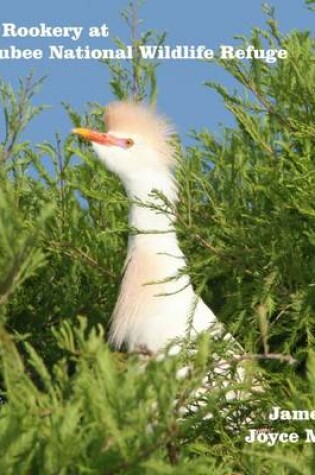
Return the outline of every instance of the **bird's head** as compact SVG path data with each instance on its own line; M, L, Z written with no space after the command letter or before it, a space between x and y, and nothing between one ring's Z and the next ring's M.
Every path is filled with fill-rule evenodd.
M169 171L174 163L174 155L172 147L169 143L169 137L172 132L168 122L156 114L148 107L127 101L113 103L106 107L104 116L106 132L97 131L83 128L74 129L73 132L92 142L95 152L108 169L117 174L126 184L134 180L139 180L143 174L152 174Z

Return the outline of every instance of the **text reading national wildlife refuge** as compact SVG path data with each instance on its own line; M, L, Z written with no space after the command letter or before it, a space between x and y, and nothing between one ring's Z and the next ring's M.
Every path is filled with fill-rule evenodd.
M240 48L230 45L219 45L213 48L203 44L193 45L182 44L170 45L141 45L136 48L132 45L128 45L124 48L94 48L87 44L81 44L77 42L89 39L107 39L110 35L110 28L106 22L98 26L92 25L88 28L81 26L55 26L42 23L32 26L17 25L11 22L1 23L1 37L13 42L0 49L0 61L11 60L39 60L43 59L56 60L74 60L131 59L136 55L140 54L143 59L150 60L156 59L163 60L211 60L215 58L220 58L224 60L241 59L249 59L253 58L274 64L278 60L284 60L289 56L286 49L256 49L253 45L249 45L245 48ZM29 39L35 38L52 40L56 42L40 48L21 47L13 43L17 39ZM69 47L58 43L60 38L74 42L74 47Z

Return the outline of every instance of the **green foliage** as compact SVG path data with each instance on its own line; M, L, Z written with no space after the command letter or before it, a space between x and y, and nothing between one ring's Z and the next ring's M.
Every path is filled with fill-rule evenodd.
M127 67L126 60L122 61L103 60L108 68L111 76L109 84L115 97L120 100L124 100L132 98L136 101L141 101L145 99L151 104L155 105L157 97L157 89L156 70L159 65L157 58L151 61L144 60L139 51L139 46L143 46L153 44L159 46L163 45L166 37L165 33L159 34L152 30L148 30L138 35L138 29L142 21L138 17L138 11L143 2L140 0L133 0L121 13L121 17L130 30L132 40L128 43L132 45L133 53L133 60L127 60ZM125 51L128 45L118 37L114 37L115 46Z
M313 0L305 0L306 4L311 11L315 11L315 1Z
M44 253L39 245L37 245L38 237L42 230L43 224L52 210L51 206L44 209L36 220L31 221L26 218L22 220L22 216L17 213L15 201L19 201L19 195L10 190L10 184L2 181L3 187L0 192L0 246L1 252L0 263L2 271L0 281L0 304L2 308L16 289L37 272L40 266L44 266Z
M196 429L184 420L178 421L180 406L192 400L192 392L201 384L206 362L201 356L202 344L194 357L190 360L193 370L191 378L179 380L175 372L184 364L181 357L170 357L161 362L152 359L147 361L146 369L139 367L139 359L134 356L129 359L127 367L123 368L104 343L104 333L101 326L95 327L88 333L86 319L81 319L74 325L66 322L54 332L54 337L65 354L49 373L41 357L29 345L25 344L28 363L38 375L41 389L34 385L33 381L26 373L21 359L11 338L3 330L0 336L3 371L11 401L1 410L0 421L1 454L0 461L0 473L73 473L187 473L194 465L197 473L205 473L206 464L211 463L206 446L200 443L183 449L183 459L179 466L172 468L163 460L184 436L194 439ZM222 391L216 390L209 397L209 404L217 413L222 404ZM189 453L206 452L196 464L189 463ZM194 416L194 427L201 424L201 413ZM217 418L215 425L218 432L223 419ZM69 363L75 366L74 374L69 375Z
M183 353L158 360L112 352L106 342L106 328L116 299L128 233L127 219L128 201L119 182L96 161L90 147L71 135L63 144L57 135L55 144L45 143L35 146L21 139L21 131L26 136L28 122L44 108L33 105L33 96L42 82L29 76L15 93L10 85L0 82L0 99L4 117L0 155L0 389L7 403L0 407L0 473L7 474L206 474L314 474L314 445L303 443L304 431L312 428L309 421L267 421L266 416L274 405L287 409L314 410L315 371L314 338L315 287L314 262L315 231L314 106L314 39L306 32L295 31L285 36L279 32L273 10L266 6L268 31L255 28L250 39L241 38L245 46L287 48L289 59L270 66L258 60L218 62L240 85L234 94L217 84L208 82L220 95L235 119L235 127L223 129L220 137L213 136L209 130L194 131L195 145L187 149L176 170L182 197L176 210L165 199L164 210L177 216L178 236L189 260L187 269L197 290L243 344L253 361L259 360L265 392L248 396L247 401L226 401L221 375L211 375L216 387L204 394L195 393L214 366L214 354L225 355L224 343L202 336L197 343L185 342ZM130 96L155 102L157 92L156 63L144 63L137 55L133 63L108 62L114 96L119 99ZM277 432L297 432L300 436L299 443L270 446L244 443L249 428L265 428ZM102 110L99 104L90 104L83 118L68 104L63 104L72 125L102 128ZM131 30L133 44L152 42L153 32L138 33L137 5L132 3L122 15ZM246 389L258 372L247 363L249 379L240 389ZM184 364L192 369L186 378L175 377ZM164 35L158 35L156 41L164 42Z
M26 144L22 143L16 144L21 134L30 121L43 110L46 106L33 106L31 102L34 95L43 82L45 78L34 81L32 72L24 81L20 80L19 88L16 94L10 85L5 83L0 78L0 97L3 110L5 131L4 132L4 138L1 144L0 151L0 162L6 160L22 151Z
M208 82L207 85L217 90L236 119L237 127L225 130L223 140L219 140L206 130L194 133L198 146L190 149L187 164L197 163L200 171L196 180L191 182L187 194L202 194L199 206L203 209L202 215L191 211L191 228L198 227L202 241L210 244L213 251L209 259L209 279L220 282L220 290L216 295L218 309L223 318L234 321L239 330L247 326L255 341L260 339L277 351L292 352L302 359L313 345L315 299L314 288L314 232L315 226L314 183L314 101L312 91L315 85L315 71L313 62L314 42L309 33L293 32L289 37L281 37L274 20L270 20L270 33L255 29L249 43L261 50L265 41L270 49L277 45L288 50L289 58L273 67L256 60L247 63L236 61L218 61L245 89L244 99L239 92L232 95L219 85ZM267 334L261 335L261 318L266 319ZM209 254L209 250L204 245L204 253ZM210 224L206 228L202 225L205 221ZM193 222L201 218L200 224ZM204 263L201 270L204 276Z

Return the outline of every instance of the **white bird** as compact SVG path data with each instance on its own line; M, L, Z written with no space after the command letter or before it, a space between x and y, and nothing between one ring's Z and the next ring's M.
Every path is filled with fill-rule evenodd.
M130 352L146 350L154 354L166 347L173 338L186 336L189 329L192 336L206 330L215 336L221 334L223 328L211 310L194 291L188 275L182 272L186 265L186 260L179 246L174 226L174 217L160 209L163 204L162 194L173 204L177 204L177 187L173 172L175 161L174 150L169 141L172 130L168 122L145 106L130 102L115 102L106 107L105 114L106 133L83 128L74 129L73 132L92 142L96 154L106 167L120 178L131 201L129 224L138 231L129 235L128 250L120 292L113 314L110 332L110 341L116 349L125 344ZM151 193L156 189L159 193Z

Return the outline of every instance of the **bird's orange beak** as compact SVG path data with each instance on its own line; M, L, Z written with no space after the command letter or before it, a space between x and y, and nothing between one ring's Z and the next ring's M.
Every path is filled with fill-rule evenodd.
M120 139L117 138L109 134L100 132L85 128L76 128L72 130L72 133L76 134L89 141L108 146L115 145L120 145Z

